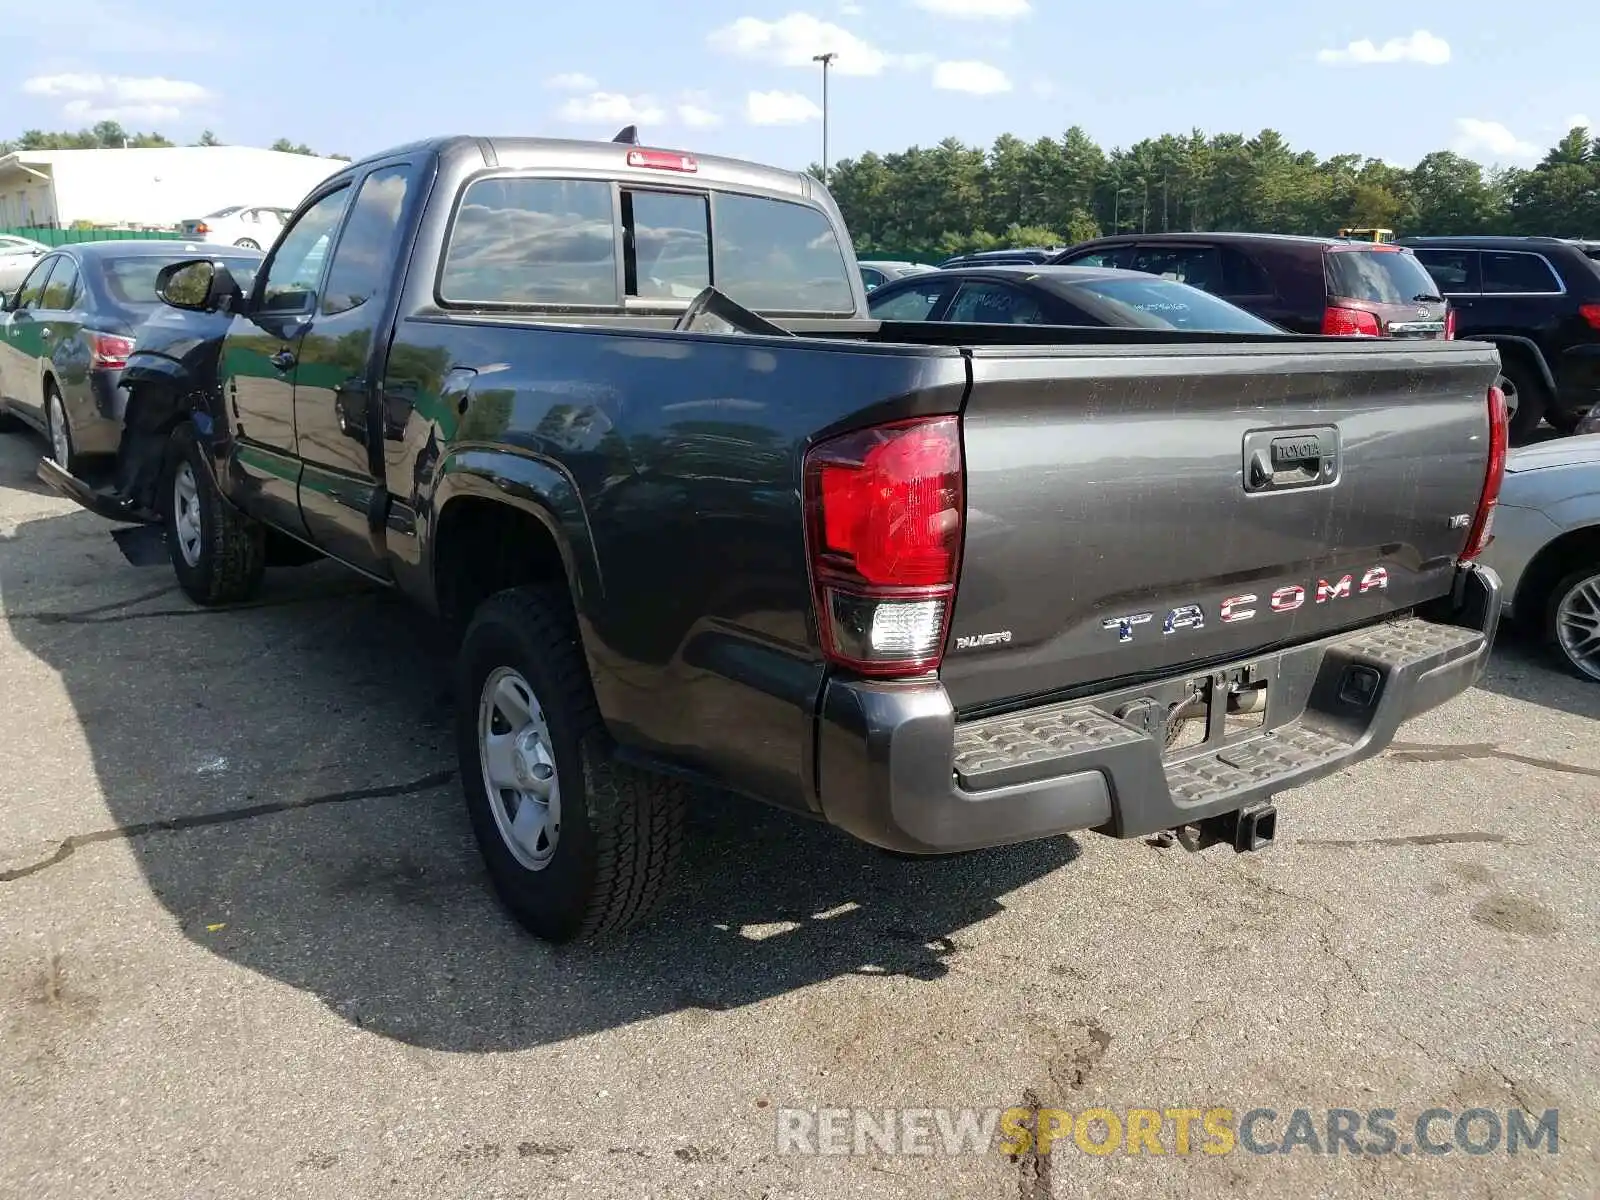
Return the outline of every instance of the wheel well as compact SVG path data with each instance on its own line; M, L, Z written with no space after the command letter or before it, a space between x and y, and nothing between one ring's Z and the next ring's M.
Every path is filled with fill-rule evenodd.
M1519 622L1533 626L1543 621L1545 609L1556 585L1571 572L1586 563L1600 564L1600 524L1570 531L1553 540L1540 550L1522 574L1513 601L1513 606Z
M1535 352L1524 343L1517 341L1496 341L1495 344L1500 352L1503 365L1511 361L1524 368L1532 374L1534 384L1543 391L1549 392L1544 370Z
M454 629L463 630L478 606L489 597L508 588L566 580L565 564L554 536L543 522L529 513L499 501L472 496L451 500L441 512L433 537L434 550L433 569L437 599L442 617Z

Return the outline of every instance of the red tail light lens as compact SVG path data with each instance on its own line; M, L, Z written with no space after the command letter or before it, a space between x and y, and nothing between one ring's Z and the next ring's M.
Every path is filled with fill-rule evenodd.
M1377 318L1372 312L1336 306L1330 306L1325 309L1322 326L1322 334L1329 336L1381 336L1381 329Z
M918 675L936 669L941 660L958 568L964 516L963 468L958 417L941 416L869 428L821 443L807 454L805 464L808 545L822 646L829 660L866 675Z
M127 337L86 331L84 335L90 350L90 364L92 369L121 369L126 367L129 356L134 352L135 340Z
M697 160L693 156L667 151L645 150L630 150L626 156L627 165L631 167L694 173L698 170Z
M1600 304L1585 304L1579 306L1579 313L1592 328L1600 329Z
M1509 443L1508 412L1504 395L1497 386L1490 386L1488 393L1489 425L1489 459L1487 472L1478 507L1461 560L1466 561L1476 558L1493 540L1493 520L1504 476Z
M1457 316L1456 311L1453 307L1446 310L1444 337L1447 341L1456 339L1456 328Z
M195 225L195 234L202 237L209 234L210 230L208 225L204 222L200 222Z

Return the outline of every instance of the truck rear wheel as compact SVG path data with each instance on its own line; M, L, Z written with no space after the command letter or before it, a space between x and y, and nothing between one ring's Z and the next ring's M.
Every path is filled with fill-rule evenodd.
M171 561L182 590L194 601L207 607L249 600L258 591L265 568L265 527L235 510L221 495L204 460L192 426L183 423L174 432L169 444L162 488L163 527Z
M685 800L682 784L615 762L596 706L566 594L560 586L532 586L491 596L474 614L460 647L457 687L457 738L461 780L469 818L495 890L514 918L535 936L557 943L618 932L646 918L664 895L683 839Z

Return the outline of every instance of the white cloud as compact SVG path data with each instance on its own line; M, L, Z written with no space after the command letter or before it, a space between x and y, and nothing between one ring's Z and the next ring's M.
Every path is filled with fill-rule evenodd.
M1031 6L1028 0L913 0L915 7L934 14L959 19L984 19L1011 20L1031 15Z
M751 125L788 125L801 124L820 119L822 115L821 109L808 96L793 92L749 92L746 103L746 118Z
M572 98L565 102L558 111L558 116L565 121L578 124L658 124L664 121L666 113L657 102L647 96L631 97L625 94L596 91L585 96Z
M1455 123L1458 132L1452 147L1459 153L1469 157L1490 156L1494 159L1523 160L1538 159L1543 153L1543 148L1519 138L1503 123L1475 118L1458 118Z
M557 90L583 92L591 92L598 88L598 83L592 76L579 72L571 72L557 74L545 80L545 87Z
M208 101L212 94L203 86L192 82L161 77L110 76L90 73L68 73L28 78L21 86L23 93L44 98L64 100L63 115L78 121L91 122L106 120L129 121L170 121L180 118L184 110Z
M691 91L681 94L676 110L677 117L685 125L696 128L708 128L722 124L722 117L712 106L712 100L708 93L701 91Z
M1568 116L1563 124L1564 131L1569 132L1574 128L1582 128L1594 132L1594 125L1586 114L1578 113Z
M892 62L891 57L844 28L805 13L795 12L772 22L746 16L710 33L708 42L715 50L780 66L815 68L813 56L825 53L836 54L831 67L842 74L866 76L878 75Z
M1000 69L986 63L977 61L948 61L939 63L934 70L933 85L938 89L962 92L977 95L990 95L1012 91L1011 81Z
M1451 52L1448 42L1420 28L1407 36L1391 38L1379 46L1368 38L1350 42L1343 49L1324 49L1318 52L1317 61L1327 64L1352 64L1361 65L1402 62L1408 62L1431 66L1438 66L1450 62Z

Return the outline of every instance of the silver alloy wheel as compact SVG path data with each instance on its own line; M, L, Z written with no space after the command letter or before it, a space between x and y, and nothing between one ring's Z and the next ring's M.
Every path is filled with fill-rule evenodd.
M504 843L521 865L534 872L550 864L559 839L561 813L559 780L550 733L542 706L524 677L514 669L501 667L488 674L480 694L478 725L481 770L490 808Z
M1508 420L1514 418L1517 412L1519 404L1519 394L1515 384L1510 378L1502 374L1497 380L1496 384L1504 396Z
M64 469L68 468L71 455L71 444L63 404L57 391L51 390L48 400L47 422L50 440L52 456L55 462Z
M1600 569L1594 574L1575 583L1558 602L1555 620L1555 631L1560 647L1573 665L1590 678L1600 681Z
M202 551L203 530L196 477L189 462L179 462L174 475L173 511L175 532L184 562L191 568L198 567Z

